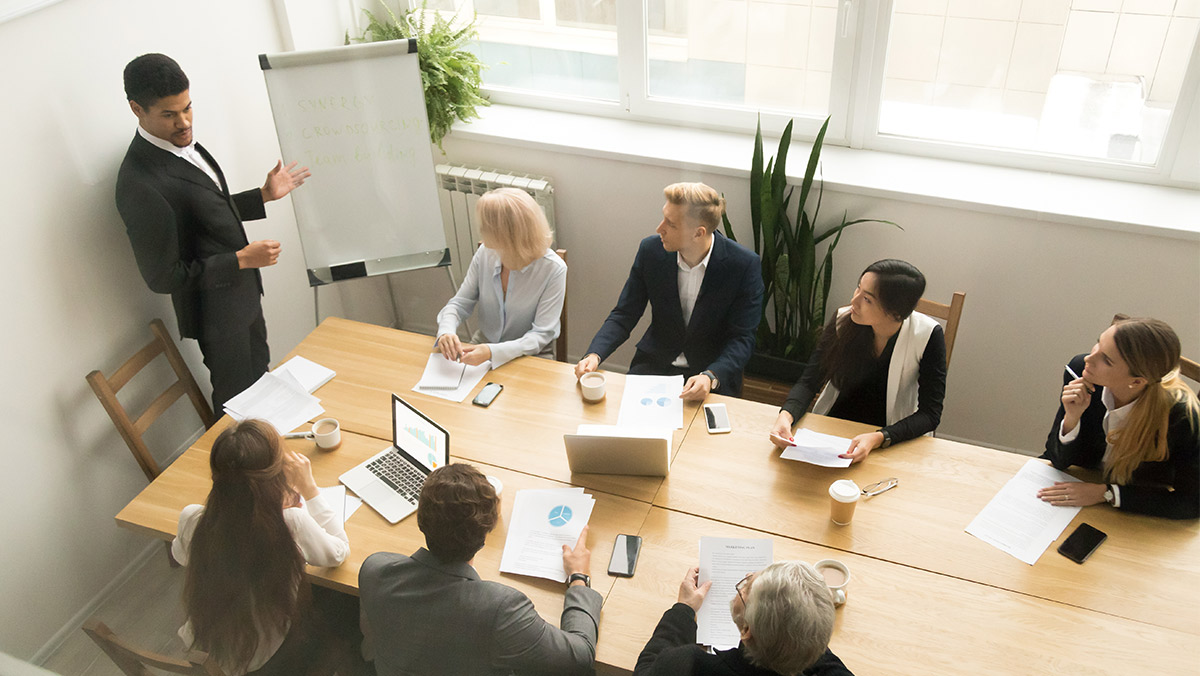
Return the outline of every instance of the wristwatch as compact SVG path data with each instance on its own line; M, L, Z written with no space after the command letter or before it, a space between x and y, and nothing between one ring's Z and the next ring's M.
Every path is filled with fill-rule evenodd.
M590 588L590 576L586 574L577 572L572 574L568 577L567 584L569 587L574 581L579 580L583 582L586 587Z
M714 372L710 370L704 370L699 374L704 375L710 378L711 384L710 391L715 391L719 386L720 382Z
M1103 495L1104 499L1108 504L1113 505L1115 500L1115 494L1113 489L1113 485L1108 484L1105 491Z
M878 430L881 434L883 436L883 440L879 447L879 448L884 449L888 448L892 443L892 438L889 432L885 429L882 428Z

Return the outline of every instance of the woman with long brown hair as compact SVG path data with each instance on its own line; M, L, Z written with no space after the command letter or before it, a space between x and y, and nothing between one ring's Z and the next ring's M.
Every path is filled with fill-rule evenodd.
M875 426L879 429L855 436L842 456L854 463L862 461L873 450L918 437L937 429L942 411L946 377L946 350L943 329L935 320L914 310L926 286L925 276L914 266L902 260L886 259L871 264L863 271L849 306L840 309L834 319L829 322L802 375L784 403L768 436L777 446L786 447L792 440L792 428L812 405L815 413Z
M1042 456L1060 470L1074 465L1101 470L1104 483L1060 482L1039 491L1041 500L1060 506L1087 506L1105 502L1125 511L1180 519L1200 517L1200 405L1194 392L1179 378L1180 340L1172 328L1162 321L1148 318L1120 320L1103 332L1089 354L1077 356L1067 365L1059 408Z
M310 629L309 586L305 577L305 562L318 566L339 566L350 550L341 518L321 497L306 456L285 450L277 430L264 421L246 420L223 431L214 442L210 457L213 485L206 504L184 507L171 554L187 568L184 599L188 620L178 633L190 647L212 654L231 676L246 674L303 674L314 661L317 642L307 635Z

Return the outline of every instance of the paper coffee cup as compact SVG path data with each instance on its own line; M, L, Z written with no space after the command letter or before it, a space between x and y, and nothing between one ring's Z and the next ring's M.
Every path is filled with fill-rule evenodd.
M832 599L835 605L840 606L846 602L846 588L850 580L850 572L845 564L837 560L831 559L827 559L816 562L813 567L824 579L830 590Z
M323 450L334 450L339 446L341 441L340 432L340 426L337 420L333 418L324 418L315 422L312 427L313 436L317 446Z
M606 389L606 378L602 373L596 372L592 372L583 375L580 379L580 385L582 392L583 399L589 402L597 402L601 400L605 397Z
M848 525L851 521L861 493L860 489L852 480L844 479L833 482L828 489L831 500L831 520L838 525Z

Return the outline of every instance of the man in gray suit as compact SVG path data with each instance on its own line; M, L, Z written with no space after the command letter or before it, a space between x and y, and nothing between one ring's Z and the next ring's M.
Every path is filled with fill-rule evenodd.
M408 556L383 552L370 555L360 567L359 580L365 655L374 660L379 676L431 674L465 676L548 674L563 676L592 673L603 597L590 588L590 551L586 546L586 526L573 550L563 545L563 565L569 579L559 629L543 621L525 594L496 582L482 581L471 563L499 518L499 501L493 487L475 467L457 462L440 468L428 475L420 494L417 518L427 546Z

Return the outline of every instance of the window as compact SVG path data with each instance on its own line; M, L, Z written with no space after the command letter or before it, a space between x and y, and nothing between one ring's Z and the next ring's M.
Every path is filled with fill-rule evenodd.
M478 54L491 67L483 76L494 101L740 130L750 130L761 112L765 131L777 132L794 117L797 137L813 136L826 115L832 117L827 143L1155 182L1194 182L1200 143L1187 121L1200 119L1193 100L1200 74L1193 55L1200 26L1200 0L491 0L436 0L436 10L478 13Z

